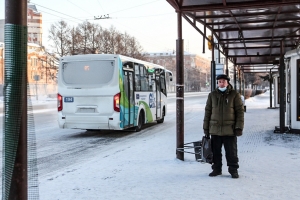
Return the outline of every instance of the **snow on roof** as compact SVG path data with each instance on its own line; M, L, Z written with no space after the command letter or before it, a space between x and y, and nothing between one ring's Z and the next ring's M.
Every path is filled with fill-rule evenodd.
M176 55L176 51L174 50L170 51L166 51L154 52L144 52L144 55L147 56L168 56L172 55L174 56ZM189 52L185 51L184 50L184 55L195 55L197 54L193 54Z
M37 47L42 47L38 44L34 43L28 43L28 46Z
M36 5L30 4L29 4L28 5L29 10L30 9L35 13L41 13L37 10Z

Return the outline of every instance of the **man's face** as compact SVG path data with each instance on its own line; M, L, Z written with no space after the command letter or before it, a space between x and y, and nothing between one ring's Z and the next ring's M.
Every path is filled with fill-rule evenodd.
M228 81L225 79L219 79L218 82L218 87L223 88L228 86Z

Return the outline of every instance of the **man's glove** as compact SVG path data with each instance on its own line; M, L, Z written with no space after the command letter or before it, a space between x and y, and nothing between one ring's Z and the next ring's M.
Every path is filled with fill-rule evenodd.
M241 129L236 129L235 128L234 133L236 136L241 136L243 132L243 130Z
M209 130L205 129L203 130L206 137L209 137L210 133L209 135Z

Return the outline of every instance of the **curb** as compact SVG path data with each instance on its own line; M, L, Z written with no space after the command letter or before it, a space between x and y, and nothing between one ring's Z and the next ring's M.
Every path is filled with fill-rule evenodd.
M40 104L32 105L33 110L37 110L48 109L56 109L57 107L56 101L54 102L53 102L45 104ZM3 113L3 105L4 107L3 103L2 106L0 108L0 113Z

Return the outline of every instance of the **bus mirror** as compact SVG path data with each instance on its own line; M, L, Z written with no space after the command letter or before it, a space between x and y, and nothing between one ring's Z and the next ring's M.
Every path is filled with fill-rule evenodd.
M169 80L172 81L173 79L173 75L172 77L173 73L169 71L167 73L169 77Z
M155 71L155 69L148 69L148 74L152 75Z
M152 86L153 82L152 84L152 75L149 75L148 78L149 82L149 86Z

